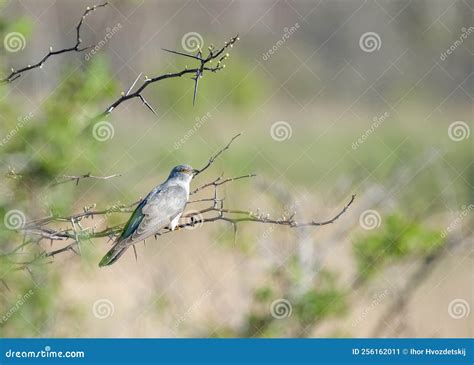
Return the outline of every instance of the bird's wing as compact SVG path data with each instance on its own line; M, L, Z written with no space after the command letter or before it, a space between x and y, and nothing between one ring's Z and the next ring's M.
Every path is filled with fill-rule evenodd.
M133 213L111 250L100 261L99 266L105 266L110 265L117 261L130 246L156 233L162 228L169 225L172 220L183 212L188 199L188 193L184 186L176 185L170 185L162 184L151 191L146 198L142 200Z
M128 238L130 243L140 241L156 233L160 229L170 224L171 220L175 218L178 214L182 213L187 202L188 197L185 188L179 185L164 185L154 194L147 199L147 201L141 209L141 217L140 221L134 230Z
M152 197L156 194L162 189L162 185L160 185L154 189L141 201L132 214L125 226L120 236L117 238L116 243L119 243L124 241L131 237L132 234L134 233L144 217L143 209L148 203Z

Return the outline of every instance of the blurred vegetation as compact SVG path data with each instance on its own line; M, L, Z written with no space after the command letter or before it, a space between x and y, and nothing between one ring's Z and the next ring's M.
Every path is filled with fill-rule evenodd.
M70 214L76 197L72 186L61 185L51 190L49 185L73 168L79 171L93 170L98 164L102 144L91 137L92 117L96 113L101 102L108 100L116 93L116 86L113 82L106 59L99 56L94 58L76 73L69 67L64 68L62 80L53 92L38 109L32 110L4 95L9 92L9 86L0 87L0 108L2 136L9 136L0 149L0 168L3 182L0 197L0 216L4 217L9 210L18 209L27 213L29 219L51 214L56 215ZM15 231L7 229L2 225L0 232L1 249L0 260L2 294L0 298L0 312L14 311L7 321L0 321L0 328L3 336L33 336L43 334L48 330L48 318L61 304L55 300L55 293L59 286L60 272L48 270L49 266L42 261L34 266L34 273L26 270L18 270L18 264L31 259L32 252L41 253L41 249L36 243L24 238ZM32 32L31 22L24 18L12 20L0 16L0 39L9 31L20 31L27 39ZM33 295L18 307L18 301L31 289Z
M444 244L445 240L442 238L440 230L432 229L424 226L423 224L408 218L399 213L393 213L384 218L380 228L376 231L357 238L354 243L354 253L358 268L358 274L362 280L366 280L382 269L386 265L397 261L407 257L419 256L420 257L426 256Z
M299 286L300 280L293 275L287 276L283 269L272 272L268 281L274 284L273 286L263 286L255 289L253 300L253 308L248 317L242 333L234 334L240 337L276 337L282 335L289 337L295 337L305 336L305 329L312 325L319 323L328 318L345 313L348 307L348 296L338 283L336 275L332 272L325 270L320 271L311 286L302 292L296 292L292 289ZM280 311L276 309L269 310L273 304L279 303L282 299L287 300L288 305L280 304ZM291 260L293 267L298 266L297 260Z

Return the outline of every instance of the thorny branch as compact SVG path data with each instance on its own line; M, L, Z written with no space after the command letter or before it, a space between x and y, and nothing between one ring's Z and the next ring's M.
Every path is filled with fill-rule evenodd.
M122 93L120 97L105 109L97 118L105 117L121 104L126 101L136 98L140 99L148 109L150 109L156 116L156 113L144 97L142 93L151 84L167 79L174 78L178 78L188 74L192 74L194 83L193 104L196 98L199 80L201 79L206 71L215 72L222 70L226 66L222 63L230 54L224 53L227 49L232 47L239 39L237 34L227 42L219 49L215 49L213 45L209 46L207 56L203 58L203 53L200 48L196 55L189 54L166 49L163 50L174 54L193 59L198 62L198 66L194 68L185 67L185 69L174 73L168 73L158 76L150 78L146 75L143 83L133 92L132 91L142 74L139 75L127 91ZM212 65L215 60L217 60L216 64Z
M54 51L52 47L50 47L49 52L38 62L16 70L12 68L10 74L5 78L0 80L0 83L10 83L20 77L23 73L31 70L37 68L42 68L43 64L51 57L57 55L69 52L82 52L95 46L80 47L82 40L80 34L82 26L87 15L92 12L99 8L107 6L109 4L106 2L99 5L95 5L91 7L87 7L80 20L76 27L76 43L71 47L58 50Z
M21 246L33 243L37 244L44 240L49 240L52 246L55 241L63 241L67 244L60 248L48 251L43 251L30 262L20 263L24 268L37 260L55 256L66 251L70 251L79 254L82 242L95 238L108 237L112 239L122 231L125 222L117 225L101 228L107 221L107 217L111 214L126 213L130 214L141 199L131 204L117 204L102 210L96 210L95 205L84 207L82 212L68 216L50 216L29 222L22 228L22 232L31 239L24 242ZM235 233L238 224L244 222L251 222L286 226L290 228L295 228L309 226L320 226L332 224L343 215L354 201L356 195L353 195L347 204L332 218L319 222L314 220L302 221L296 221L294 213L276 218L261 213L248 210L229 209L224 206L225 199L220 197L219 188L225 184L256 176L255 173L226 178L222 175L195 188L189 195L193 196L203 191L211 190L213 195L188 201L188 205L199 203L210 203L199 209L186 211L182 216L179 228L183 228L203 225L205 223L224 221L232 225ZM217 151L199 171L198 175L208 169L222 153L229 149L233 141L242 134L238 133L224 147ZM71 176L69 182L85 176L91 178L90 174ZM82 224L91 222L97 216L100 220L86 227ZM175 232L168 229L162 229L157 235ZM56 226L67 223L67 228L60 229ZM18 248L12 252L17 252Z
M178 72L164 74L150 78L146 75L143 82L133 93L132 91L143 74L141 72L127 91L122 93L120 97L106 108L105 111L98 115L96 119L104 117L111 113L117 107L124 102L135 98L139 99L151 112L157 116L157 113L143 95L143 91L151 84L167 79L181 77L188 74L193 75L192 79L194 83L193 100L193 106L196 99L199 81L207 70L214 73L226 67L222 62L229 57L229 53L224 53L228 48L232 48L239 39L237 34L217 50L212 43L208 48L207 56L204 57L202 49L200 47L195 55L167 49L163 49L164 51L192 59L198 62L198 66L194 68L185 67L185 69ZM76 42L73 46L55 51L50 47L49 52L38 62L16 70L13 67L10 74L5 78L0 80L0 84L5 83L10 83L20 77L23 73L36 68L41 68L48 59L53 56L69 52L82 52L95 46L81 47L82 41L80 32L85 18L90 13L101 7L104 7L109 4L106 2L102 4L87 7L76 27Z
M62 180L58 180L50 186L55 186L69 182L74 181L76 185L78 185L80 180L89 178L92 179L103 180L107 180L116 177L123 176L120 174L115 174L107 176L99 176L93 175L90 173L86 173L88 174L79 175L75 176L65 175L62 176Z

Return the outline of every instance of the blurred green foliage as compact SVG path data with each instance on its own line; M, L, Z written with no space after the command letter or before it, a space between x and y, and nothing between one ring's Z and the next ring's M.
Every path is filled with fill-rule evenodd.
M318 273L312 285L302 292L289 289L299 287L298 279L292 275L286 276L283 270L277 273L278 279L274 280L274 286L263 286L256 289L253 294L254 302L254 308L250 313L243 333L238 334L242 336L277 337L282 335L287 336L300 336L305 328L326 318L344 313L348 307L348 294L338 287L337 277L334 273L324 270ZM273 303L281 302L281 297L288 301L289 305L282 305L282 312L275 313L282 314L282 318L273 317L270 309ZM285 329L291 329L290 333L282 333L281 323L285 323ZM292 266L297 266L294 259Z
M75 198L73 186L60 185L52 190L49 185L71 169L79 171L93 171L100 163L99 156L103 145L91 136L91 128L95 122L92 117L103 101L109 100L116 90L106 59L97 55L80 69L64 68L60 82L49 97L34 111L10 98L0 98L2 144L0 148L0 169L2 176L2 193L0 197L0 216L4 217L7 212L15 208L24 212L26 219L40 215L69 213ZM60 308L54 297L59 285L60 274L56 271L45 270L50 266L44 264L44 260L33 266L34 272L30 274L29 270L17 270L23 266L18 264L32 260L34 254L41 255L41 249L36 243L25 239L15 231L8 229L2 224L0 228L0 284L2 292L0 299L0 312L12 314L0 322L0 328L3 336L37 336L47 334L49 315ZM14 21L0 17L0 39L8 31L18 31L27 37L31 30L30 22L23 18ZM0 89L1 94L7 93L10 86L6 85ZM6 72L6 64L2 64L2 75ZM33 294L25 296L31 290Z
M319 274L320 276L317 286L305 292L297 298L293 307L295 313L299 321L303 327L321 320L327 317L344 313L347 308L347 296L343 291L338 288L335 277L328 272L323 271Z
M444 244L444 240L441 235L441 231L425 227L423 224L408 218L399 213L395 213L383 218L381 226L374 232L357 238L354 244L354 253L358 267L358 272L361 279L364 280L372 276L387 264L393 263L403 258L416 255L423 256L429 254L440 247Z

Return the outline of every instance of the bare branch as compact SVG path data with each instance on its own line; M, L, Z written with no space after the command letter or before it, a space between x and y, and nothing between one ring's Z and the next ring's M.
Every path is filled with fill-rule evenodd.
M214 180L210 182L204 184L192 191L190 194L191 195L195 194L200 191L208 187L212 186L216 187L225 184L225 183L241 179L255 177L258 175L254 174L246 174L248 175L237 176L239 177L228 178L224 179L222 175Z
M122 232L125 222L109 227L103 227L107 222L107 218L110 214L121 213L130 213L134 211L134 206L140 203L141 199L128 205L118 204L103 210L95 210L95 205L84 207L82 212L69 216L62 217L53 215L30 222L24 225L22 230L26 235L36 237L38 243L44 239L52 242L63 241L63 246L50 251L44 251L33 259L34 261L51 257L69 251L80 254L80 243L95 238L108 237L112 239ZM212 195L187 202L201 207L197 210L189 210L184 212L178 227L182 228L209 223L223 221L232 225L235 234L239 223L250 222L278 225L294 228L309 226L322 226L332 224L344 214L356 199L354 194L347 204L332 218L322 221L311 220L299 222L295 221L295 213L286 213L278 218L273 218L268 215L248 210L230 209L225 207L225 199L220 198L219 190L223 185L256 176L255 173L232 177L226 178L222 175L195 188L190 194L194 195L209 188L213 189ZM196 173L198 174L208 169L223 152L229 149L234 140L239 137L240 133L232 138L226 145L211 156L206 164ZM67 176L65 181L77 181L82 178L96 178L107 179L117 175L105 177L96 177L89 174L78 176ZM169 228L165 228L156 233L156 237L173 232ZM94 224L84 224L98 216L102 217ZM58 228L58 224L66 224L67 228Z
M182 217L182 222L177 226L180 228L192 227L198 225L220 221L224 221L232 224L235 233L239 223L246 222L251 222L286 226L291 228L295 228L307 226L320 226L332 224L345 212L355 199L353 194L350 200L337 215L330 219L321 222L311 221L299 223L294 220L293 216L277 218L272 218L246 210L224 209L222 206L223 200L209 199L204 199L200 201L210 201L214 203L219 202L221 207L212 206L196 211L186 212ZM68 240L73 240L65 246L55 250L43 252L42 257L53 257L58 254L68 251L73 251L79 244L81 239L88 239L106 237L113 237L120 233L123 228L124 224L120 224L113 227L108 227L100 231L88 230L87 229L79 233L72 228L64 231L56 231L46 227L39 227L35 229L25 229L26 233L38 235L43 239L55 241ZM174 232L168 229L164 229L157 233L157 236ZM103 212L89 212L87 216L103 214ZM212 214L209 216L204 216L208 214Z
M142 93L149 85L167 79L174 78L178 78L188 74L193 74L194 85L193 104L196 97L198 80L202 77L205 71L216 72L226 67L222 62L230 55L223 53L227 48L232 47L239 39L237 34L227 42L216 52L210 46L207 57L203 58L200 51L197 56L175 51L164 49L166 51L181 56L191 58L199 62L199 66L195 68L186 68L178 72L165 74L151 78L145 77L143 84L138 87L135 92L131 92L136 83L136 81L126 93L122 93L120 97L106 108L104 112L97 116L98 119L106 116L112 112L118 106L128 100L138 98L142 100L146 106L156 114L148 103L144 101ZM214 60L217 60L216 65L211 67L206 65L212 64Z
M196 176L203 172L211 166L214 162L224 151L228 150L233 141L242 135L242 131L241 133L239 133L233 137L232 138L225 147L220 150L215 154L212 156L211 157L205 166L197 171L195 175Z
M72 181L75 181L75 184L78 185L80 180L90 178L90 179L107 180L116 177L123 176L120 174L115 174L107 176L96 176L91 174L91 173L75 176L64 175L62 176L63 180L58 181L53 184L52 185L52 186L56 186L62 184Z
M104 7L109 4L106 2L99 5L95 5L91 7L87 7L80 20L76 27L76 42L74 46L73 46L55 51L50 46L49 52L38 62L16 70L12 68L11 73L5 78L0 80L0 83L10 83L17 79L24 73L33 69L41 68L48 59L53 56L69 52L82 52L95 46L80 47L82 40L80 34L81 28L86 17L90 13L101 7Z

